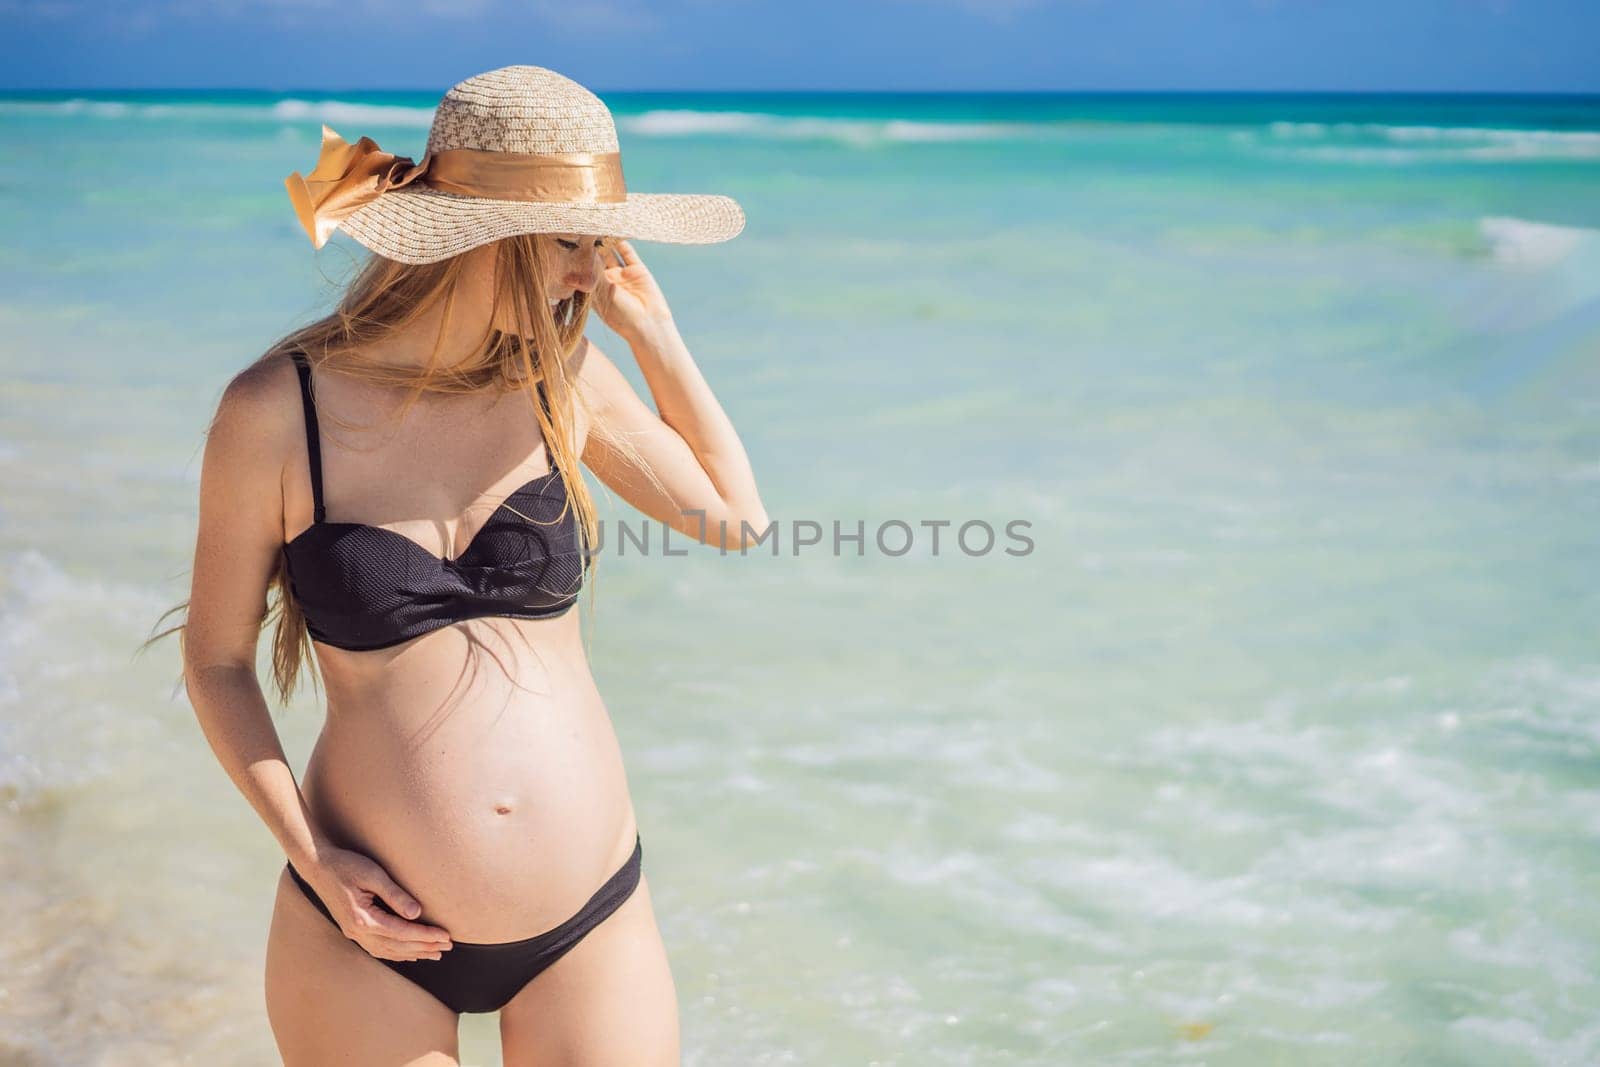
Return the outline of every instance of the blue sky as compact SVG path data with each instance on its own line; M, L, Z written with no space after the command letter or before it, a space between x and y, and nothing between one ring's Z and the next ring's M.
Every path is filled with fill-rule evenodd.
M863 0L848 2L790 0L10 0L0 0L0 88L247 87L274 89L442 89L472 73L518 62L553 67L597 89L823 89L1380 90L1600 92L1600 0Z

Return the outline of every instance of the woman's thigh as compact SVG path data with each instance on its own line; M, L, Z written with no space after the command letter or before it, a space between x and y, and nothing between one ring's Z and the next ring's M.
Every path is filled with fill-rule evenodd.
M642 875L636 888L624 903L555 963L529 983L502 1009L500 1023L504 1067L676 1067L680 1063L678 1002L667 956L654 914L646 878Z
M427 992L371 956L318 911L284 870L280 874L266 952L265 991L269 1020L285 1067L319 1066L336 1063L353 1067L452 1067L458 1063L458 1016Z

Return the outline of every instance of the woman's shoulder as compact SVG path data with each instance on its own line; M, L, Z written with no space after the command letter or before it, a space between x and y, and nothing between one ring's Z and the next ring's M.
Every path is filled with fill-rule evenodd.
M236 373L223 387L208 433L224 432L232 438L248 442L277 456L285 454L303 416L299 393L298 372L287 350L280 349L267 352Z

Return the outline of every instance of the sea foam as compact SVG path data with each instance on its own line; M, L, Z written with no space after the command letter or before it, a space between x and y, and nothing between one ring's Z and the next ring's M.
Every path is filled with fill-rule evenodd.
M1597 231L1583 228L1558 225L1500 216L1479 219L1479 231L1490 247L1493 258L1500 263L1517 266L1547 266L1563 260L1585 242L1594 238Z

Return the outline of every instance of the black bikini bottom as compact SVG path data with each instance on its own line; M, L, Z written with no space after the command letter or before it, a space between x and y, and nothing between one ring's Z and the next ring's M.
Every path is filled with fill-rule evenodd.
M639 885L642 845L637 836L633 854L589 899L578 912L554 928L523 940L493 943L473 943L456 940L439 960L425 959L400 961L374 958L419 985L456 1013L485 1013L498 1011L534 978L578 944L580 940L621 906ZM287 870L309 900L338 928L328 908L290 863ZM393 912L378 898L377 905Z

